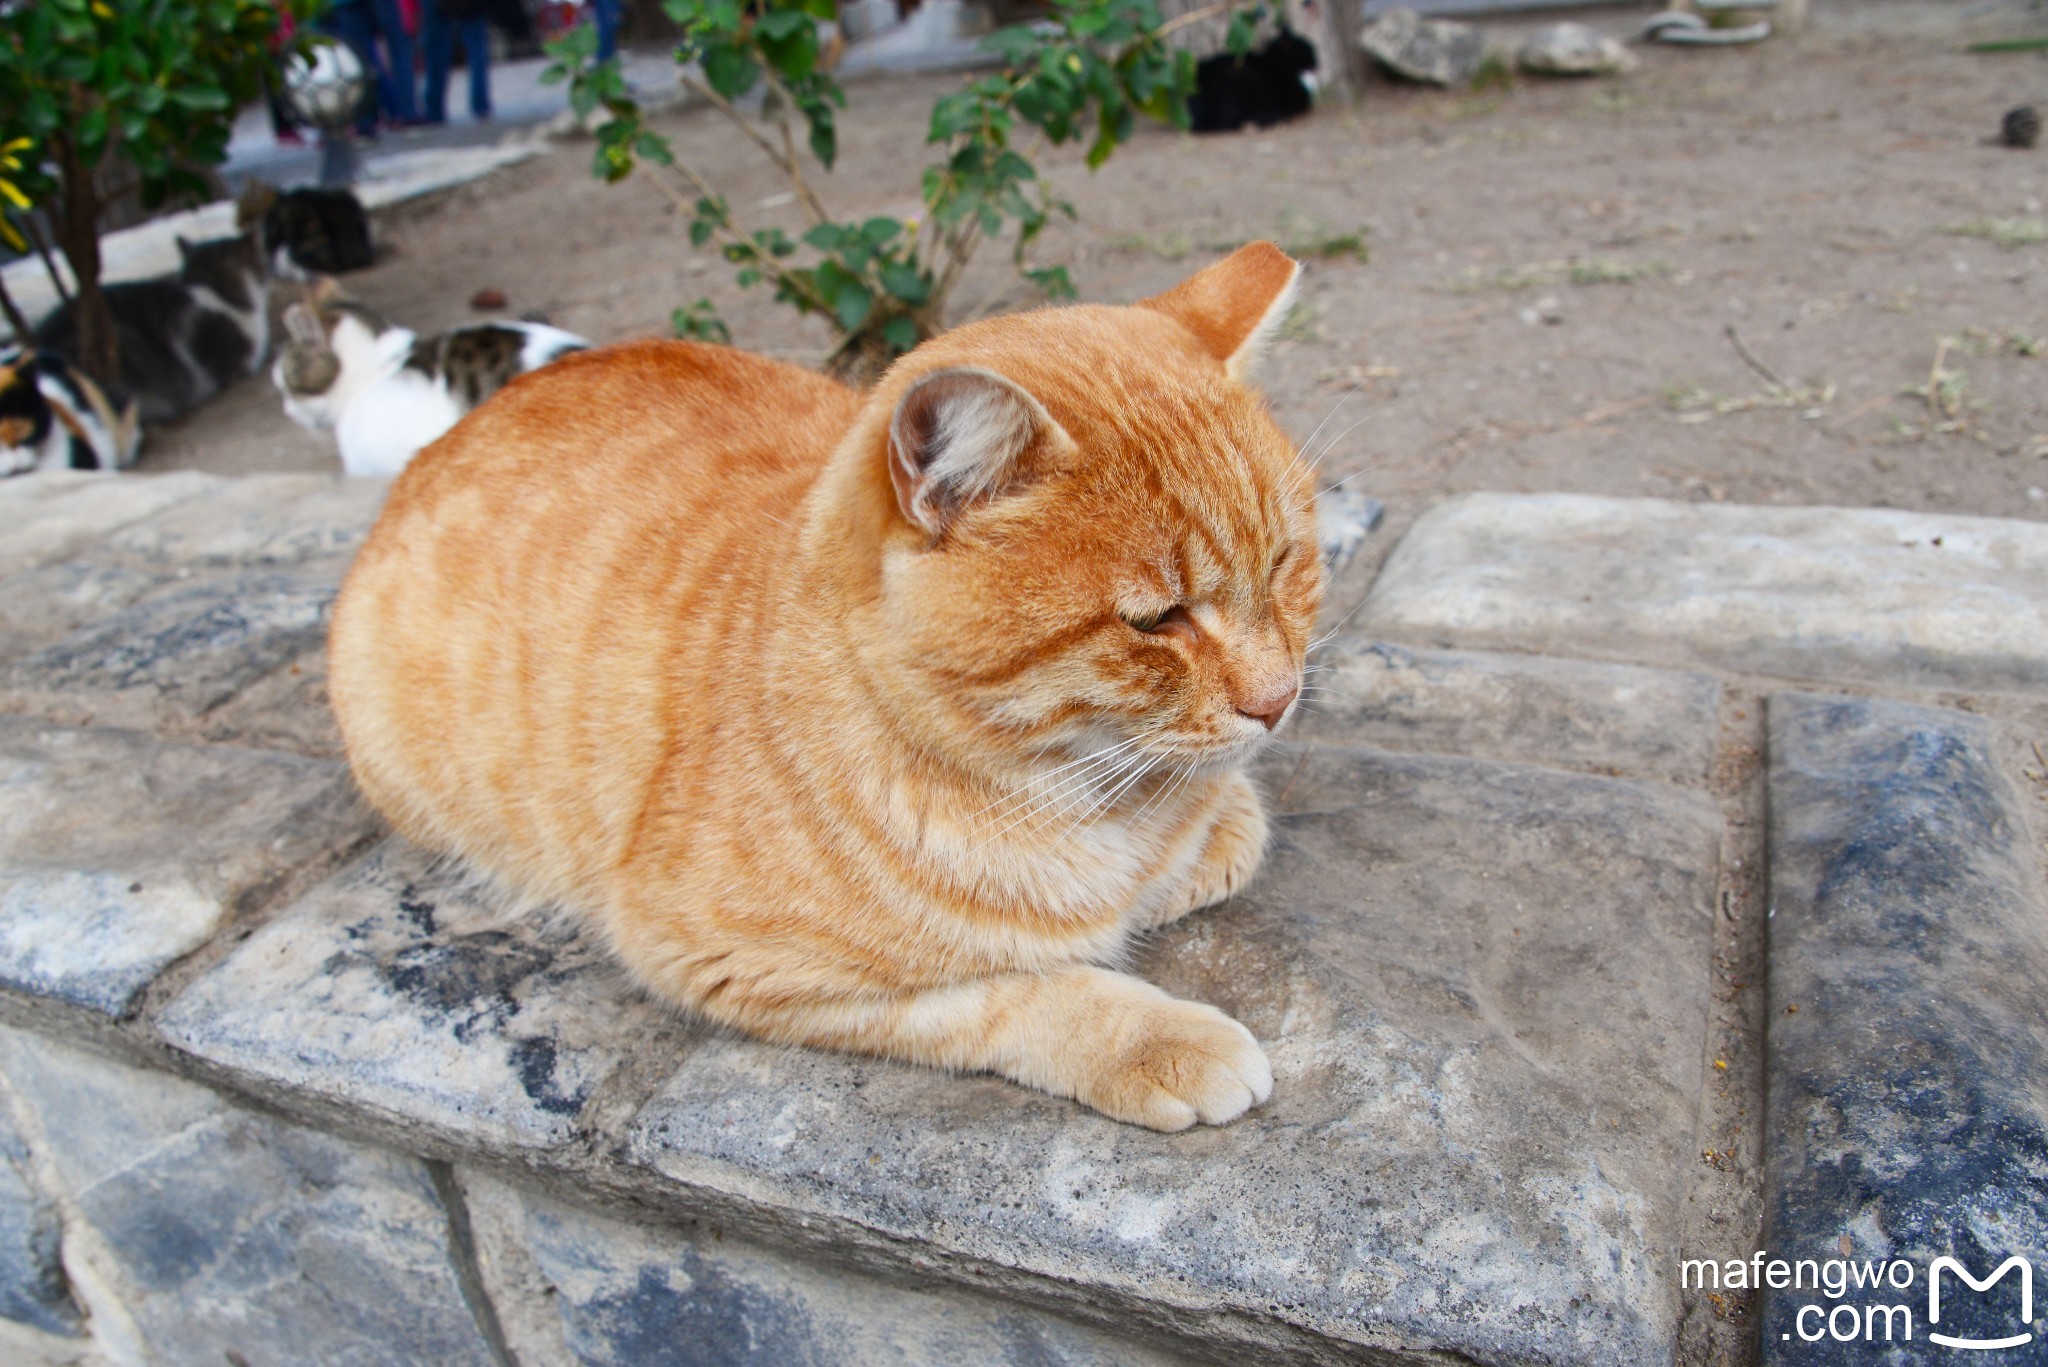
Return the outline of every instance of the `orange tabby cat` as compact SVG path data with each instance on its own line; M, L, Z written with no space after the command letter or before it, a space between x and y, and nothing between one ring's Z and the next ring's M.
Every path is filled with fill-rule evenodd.
M864 397L816 374L721 347L647 341L570 356L515 382L419 456L401 476L341 595L332 626L331 695L362 790L413 840L457 855L520 892L590 914L628 969L660 997L756 1035L1004 1075L1159 1130L1229 1121L1270 1095L1270 1065L1249 1031L1220 1012L1110 969L1133 934L1229 896L1259 864L1268 824L1242 765L1293 704L1322 587L1308 472L1242 373L1288 305L1297 265L1260 242L1138 306L1054 308L965 326L919 346Z

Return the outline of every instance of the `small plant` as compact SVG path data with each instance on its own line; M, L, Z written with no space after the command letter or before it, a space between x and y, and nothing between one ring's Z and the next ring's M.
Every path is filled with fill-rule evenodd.
M1162 25L1154 0L1056 0L1046 22L1002 30L985 41L1005 62L1001 72L976 77L934 104L927 140L938 155L922 175L920 216L841 221L828 210L812 183L812 166L829 172L837 157L837 119L846 97L822 63L818 23L834 16L836 0L665 0L664 10L683 32L676 59L697 68L682 81L736 127L786 176L808 224L800 233L742 222L725 196L653 129L626 87L617 63L596 63L594 32L581 27L548 47L554 62L542 79L569 82L571 106L581 118L605 115L596 132L595 173L612 182L640 172L689 218L692 244L719 250L741 286L768 285L779 301L829 321L839 337L826 368L844 377L864 380L941 327L950 297L979 248L1008 234L1014 271L1050 298L1074 293L1064 266L1033 266L1029 249L1053 218L1075 212L1049 188L1030 158L1039 145L1086 141L1088 167L1098 169L1133 131L1138 116L1185 127L1195 59L1163 41L1181 21ZM706 300L675 317L678 333L725 336ZM1250 47L1257 11L1233 15L1230 41L1239 52ZM761 112L749 115L738 103L758 92Z
M1982 238L2008 250L2048 241L2048 219L2029 217L2011 218L1983 218L1945 225L1939 231L1946 235Z
M1469 293L1492 289L1516 291L1565 283L1580 286L1615 284L1633 285L1644 280L1669 276L1671 268L1660 262L1628 262L1602 258L1554 260L1501 269L1488 276L1474 267L1440 287L1451 293Z
M673 310L671 317L672 332L676 338L730 344L731 338L729 329L717 312L715 305L708 299L701 298L693 304Z

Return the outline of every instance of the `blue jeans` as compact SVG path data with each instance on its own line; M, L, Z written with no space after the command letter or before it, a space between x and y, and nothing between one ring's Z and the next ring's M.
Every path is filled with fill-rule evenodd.
M597 59L604 62L617 54L617 34L620 16L620 0L590 0L594 18L598 33Z
M425 52L426 69L424 91L425 119L436 124L446 119L446 91L455 40L461 41L467 64L470 113L479 120L491 116L489 81L489 43L488 22L480 15L464 19L449 19L435 0L424 0L421 13L421 37Z
M376 78L377 104L366 103L356 129L365 136L374 132L378 106L394 120L409 122L418 116L414 99L412 43L403 26L396 0L337 0L321 22L321 27L351 46ZM379 50L377 40L381 37L389 58Z

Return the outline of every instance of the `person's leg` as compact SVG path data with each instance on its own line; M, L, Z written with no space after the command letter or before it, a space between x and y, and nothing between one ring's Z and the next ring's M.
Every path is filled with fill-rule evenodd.
M598 33L597 60L602 61L611 59L617 52L617 31L619 24L619 0L590 0Z
M374 136L380 101L380 93L386 82L367 7L363 0L350 0L332 6L320 24L321 29L348 45L356 54L369 80L356 123L356 132L364 137Z
M436 124L446 122L445 94L452 60L452 50L456 26L443 15L436 0L425 0L421 14L421 41L424 51L425 71L424 94L424 116L427 122Z
M413 45L405 27L396 0L368 0L373 22L389 51L389 69L379 74L387 81L385 98L388 116L402 123L411 123L419 116L415 97Z
M479 16L463 21L462 32L468 70L470 111L478 120L490 118L492 112L489 81L489 29L487 21Z

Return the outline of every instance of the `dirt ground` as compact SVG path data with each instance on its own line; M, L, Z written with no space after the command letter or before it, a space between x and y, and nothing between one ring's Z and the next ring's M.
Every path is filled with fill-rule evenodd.
M1325 472L1385 499L1396 526L1442 495L1468 489L1555 490L1754 502L1895 506L2044 519L2048 499L2048 241L2048 207L2048 147L2019 153L1986 142L2004 108L2048 99L2048 60L1964 54L1952 31L1932 41L1822 7L1811 32L1732 51L1646 50L1634 76L1602 82L1527 82L1476 94L1374 84L1359 101L1271 131L1203 138L1147 127L1096 175L1065 149L1041 160L1079 216L1046 232L1037 259L1067 262L1084 300L1129 301L1161 289L1237 242L1268 235L1303 253L1358 232L1370 254L1310 258L1302 298L1263 377L1282 422L1304 439L1354 387L1346 408L1323 431ZM703 296L719 304L740 345L809 361L823 353L825 329L734 285L724 263L690 248L678 218L651 187L594 181L586 143L570 141L532 162L386 219L384 259L347 283L367 303L424 332L476 318L467 301L485 285L599 342L666 332L670 308ZM854 85L826 200L840 215L913 214L930 101L960 78L931 76ZM248 471L333 468L332 444L287 423L266 378L151 436L143 467ZM666 119L681 148L724 187L744 219L800 225L773 171L711 111ZM956 313L1033 303L990 251L955 296Z

